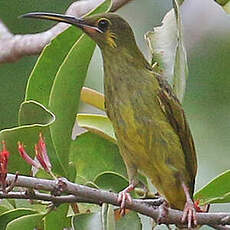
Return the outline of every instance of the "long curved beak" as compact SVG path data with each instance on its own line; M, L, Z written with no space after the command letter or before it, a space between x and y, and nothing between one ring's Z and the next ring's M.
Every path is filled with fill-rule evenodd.
M79 28L83 29L86 27L93 29L101 33L102 33L102 31L96 27L88 24L87 23L84 19L80 18L75 18L77 17L65 15L52 13L40 12L32 12L20 16L20 17L25 18L33 18L50 20L60 22L62 22L74 25L78 27Z

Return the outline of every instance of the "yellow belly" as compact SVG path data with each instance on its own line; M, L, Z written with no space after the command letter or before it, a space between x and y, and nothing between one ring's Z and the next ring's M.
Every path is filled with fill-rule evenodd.
M106 83L105 89L107 113L113 124L121 154L125 162L128 169L129 179L131 180L136 176L131 174L135 174L136 169L144 173L150 179L161 195L165 196L172 208L183 209L186 200L181 183L182 179L187 186L194 186L191 179L186 169L185 156L178 136L163 112L157 97L159 86L155 78L144 71L137 72L138 70L132 73L128 72L130 77L125 79L124 71L118 74L111 72L105 78ZM189 190L193 192L193 187Z
M122 113L115 114L116 119L113 120L114 129L119 143L120 151L124 161L129 162L140 171L144 173L152 182L160 194L164 196L172 208L183 209L186 200L183 189L181 185L181 179L186 182L189 178L186 171L184 155L179 138L159 108L156 113L149 113L143 112L142 114L138 114L130 107L126 105L125 107L120 106L122 109Z

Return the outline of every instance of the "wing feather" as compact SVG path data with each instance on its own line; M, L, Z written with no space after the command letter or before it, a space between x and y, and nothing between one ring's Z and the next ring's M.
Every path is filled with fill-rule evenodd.
M194 189L194 182L197 171L197 163L196 152L191 132L187 121L185 115L184 111L179 101L174 94L169 84L159 76L156 76L158 80L160 87L160 89L158 95L158 99L162 109L170 123L173 128L178 135L185 155L186 169L187 167L190 177L191 181L189 183L190 188Z

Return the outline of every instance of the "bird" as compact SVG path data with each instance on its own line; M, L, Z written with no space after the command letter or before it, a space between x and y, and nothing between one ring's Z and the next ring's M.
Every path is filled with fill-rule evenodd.
M193 201L195 179L197 172L197 158L193 138L182 106L167 81L160 75L155 73L152 67L146 59L138 47L135 38L134 33L130 26L123 18L116 14L112 13L106 13L78 18L71 16L52 13L38 12L34 12L23 15L23 17L27 17L52 20L59 22L63 22L74 25L82 30L98 45L102 53L104 72L104 84L105 104L106 112L113 126L117 140L119 149L126 166L129 179L129 186L119 193L118 199L121 204L121 208L124 209L126 202L131 202L130 192L138 185L138 171L148 177L156 188L159 194L165 198L169 207L183 211L182 222L188 222L188 229L197 224L196 212L196 208Z

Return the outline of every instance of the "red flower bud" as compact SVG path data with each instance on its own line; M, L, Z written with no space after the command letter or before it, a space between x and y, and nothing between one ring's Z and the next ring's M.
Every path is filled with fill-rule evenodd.
M37 145L35 145L35 150L36 156L38 160L44 169L45 171L50 172L52 166L49 159L47 152L46 145L44 139L42 135L42 133L40 133L39 136L39 140Z
M44 168L43 169L51 174L52 174L51 169L52 167L48 156L45 142L43 137L41 133L40 132L38 142L35 146L35 148L36 160L34 160L27 154L25 150L24 145L19 142L18 145L18 150L23 159L29 164L33 166L38 169L40 168Z
M8 169L7 171L9 157L10 153L7 151L5 142L3 140L2 145L3 147L1 152L0 153L0 181L3 187L4 190L5 187L6 180Z
M38 169L40 168L40 164L31 158L26 152L23 144L19 142L18 143L18 150L22 158L29 164L33 166Z

